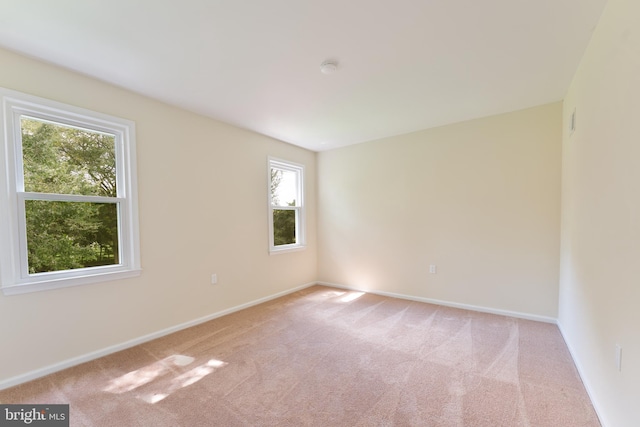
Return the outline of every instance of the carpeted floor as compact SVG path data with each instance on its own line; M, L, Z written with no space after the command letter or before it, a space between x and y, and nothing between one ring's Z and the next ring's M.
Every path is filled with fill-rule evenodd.
M226 426L350 426L589 427L600 425L557 327L547 324L329 288L316 286L49 376L0 392L0 403L70 403L71 426Z

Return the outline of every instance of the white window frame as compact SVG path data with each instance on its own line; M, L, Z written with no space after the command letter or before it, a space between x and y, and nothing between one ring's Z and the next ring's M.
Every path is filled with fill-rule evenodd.
M267 177L267 181L269 233L269 250L270 254L278 254L301 250L305 248L306 244L306 227L304 177L304 165L295 163L272 157L268 157ZM297 189L296 206L276 206L272 205L271 185L271 168L280 169L296 173L296 181ZM274 242L273 214L274 210L292 210L296 211L296 243L276 246Z
M139 275L141 271L140 263L135 144L135 122L7 89L0 88L2 115L0 122L0 164L4 170L0 175L0 287L5 295L19 294L126 278ZM89 196L24 192L22 142L20 116L26 116L60 124L115 135L115 144L117 197ZM99 266L60 271L29 274L28 270L25 209L25 200L35 200L115 203L119 207L118 211L120 264L115 265Z

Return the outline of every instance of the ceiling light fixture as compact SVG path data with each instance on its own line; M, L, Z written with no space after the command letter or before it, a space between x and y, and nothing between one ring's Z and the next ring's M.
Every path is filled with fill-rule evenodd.
M331 60L326 60L320 65L320 69L322 73L327 74L331 74L337 71L338 62Z

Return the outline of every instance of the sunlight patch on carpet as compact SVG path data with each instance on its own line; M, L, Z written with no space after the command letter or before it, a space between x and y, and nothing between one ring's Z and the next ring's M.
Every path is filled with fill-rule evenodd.
M347 292L345 291L326 291L328 292L319 293L318 295L314 295L312 299L317 300L323 300L330 299L335 297L339 297L345 294Z
M206 363L190 370L170 380L168 385L165 380L156 385L157 390L154 392L145 393L135 396L139 399L151 404L154 404L163 400L179 389L187 387L196 383L208 375L212 373L217 369L221 368L227 365L229 363L215 359L211 359Z
M140 369L128 373L110 381L109 385L102 390L111 393L118 394L130 391L149 383L158 377L168 372L172 366L182 367L186 366L194 361L193 357L181 355L172 355Z
M365 294L364 292L350 292L350 293L339 300L342 302L350 302L355 300L359 298Z

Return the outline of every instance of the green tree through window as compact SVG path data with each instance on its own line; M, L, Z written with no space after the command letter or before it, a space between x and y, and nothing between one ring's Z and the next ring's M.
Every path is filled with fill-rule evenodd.
M115 146L115 135L69 127L24 116L21 119L22 151L25 192L53 194L97 196L115 198L117 193ZM119 264L118 231L118 203L41 200L25 200L25 211L28 257L29 274Z
M303 166L275 159L269 159L269 166L270 192L269 197L271 241L270 245L271 251L284 251L304 247L304 219L303 192Z
M137 191L135 122L125 119L0 87L0 217L0 290L5 296L130 278L141 275Z
M287 210L277 209L273 208L273 222L274 242L275 246L294 244L296 243L296 235L295 233L296 225L295 210ZM271 188L272 204L277 206L280 203L278 195L278 189L282 182L283 171L279 169L271 168ZM295 200L286 203L290 206L295 206Z

